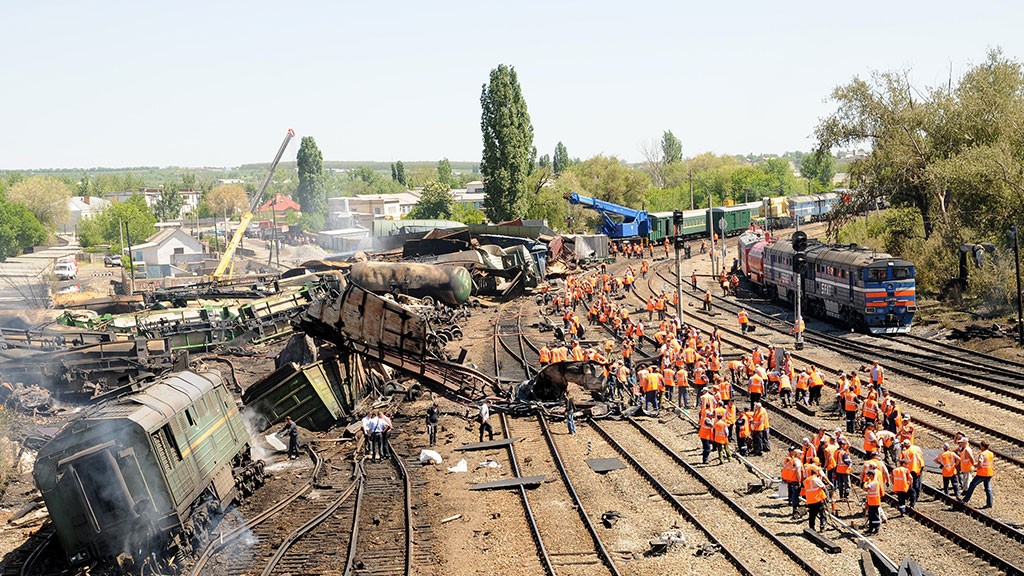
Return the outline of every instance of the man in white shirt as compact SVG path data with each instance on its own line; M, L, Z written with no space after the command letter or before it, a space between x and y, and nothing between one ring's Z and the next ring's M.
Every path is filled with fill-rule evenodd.
M489 421L491 405L493 401L489 400L480 406L480 411L478 417L478 421L480 424L480 429L479 434L480 442L483 442L484 431L486 430L489 435L489 440L493 440L493 429Z
M361 422L364 435L364 456L372 454L373 447L372 442L372 412L367 412Z

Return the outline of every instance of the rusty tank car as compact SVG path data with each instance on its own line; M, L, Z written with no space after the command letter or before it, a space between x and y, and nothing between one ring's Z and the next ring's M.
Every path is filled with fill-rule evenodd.
M389 292L405 294L422 299L430 299L453 306L458 306L466 302L472 293L473 283L470 273L464 268L459 266L443 266L413 263L360 262L353 265L350 270L349 280L372 292L383 293Z

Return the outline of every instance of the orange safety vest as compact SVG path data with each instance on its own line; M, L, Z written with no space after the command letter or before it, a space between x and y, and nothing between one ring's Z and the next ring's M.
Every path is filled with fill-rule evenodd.
M784 463L784 466L781 473L781 480L789 482L799 482L802 472L802 465L800 461L797 457L787 457Z
M749 389L750 393L757 393L761 394L764 392L763 381L759 374L755 374L750 377L749 385Z
M706 417L702 419L698 434L700 439L712 440L714 432L714 425L710 418Z
M912 445L914 441L914 428L911 424L907 424L900 427L899 430L899 437L902 444L902 440L910 440Z
M802 460L804 464L810 464L816 456L816 450L813 445L809 444L802 448Z
M865 452L878 452L878 444L876 436L875 438L874 430L870 429L865 430L863 448Z
M852 459L850 458L848 450L843 449L839 449L836 455L836 470L837 474L849 474L851 470Z
M663 374L664 382L665 386L672 387L676 387L675 378L675 372L672 368L666 367L663 370Z
M862 409L862 414L865 419L877 419L877 403L873 398L869 398L864 401Z
M688 386L687 374L685 370L680 370L676 372L676 387L684 387Z
M728 424L724 419L718 419L714 424L714 442L717 444L728 444L728 436L727 434Z
M867 493L867 504L870 506L881 506L881 492L879 484L876 480L873 480L867 483L864 487Z
M963 449L959 450L957 455L960 457L960 471L963 473L972 472L975 468L973 461L972 463L970 447L966 445Z
M742 412L743 416L742 421L739 422L738 433L738 438L747 438L751 436L750 423L752 416L749 411Z
M754 415L752 423L752 429L755 431L763 431L767 429L769 425L767 411L762 407Z
M741 325L745 324L749 322L749 319L747 314L744 309L738 312L738 323Z
M551 356L549 348L547 346L543 346L539 351L539 362L542 364L548 364L551 360Z
M572 350L573 361L583 361L585 358L585 353L581 347L574 347Z
M796 387L797 390L807 390L809 382L808 381L808 376L806 372L801 372L797 378Z
M844 405L845 411L850 412L855 412L857 409L857 400L858 396L852 390L848 390L844 395Z
M939 458L942 468L942 473L943 477L951 477L955 475L957 465L955 460L955 456L951 451L947 451L940 454Z
M804 479L803 484L803 491L807 505L815 504L823 501L826 496L823 483L821 481L817 476L812 475Z
M826 459L826 470L834 470L837 466L837 454L839 449L838 445L830 444L824 448Z
M901 465L906 467L916 474L920 474L924 467L924 460L923 453L919 447L915 445L912 445L901 452L900 461Z
M894 491L898 493L909 491L912 480L910 470L902 465L894 469L892 473Z
M736 423L737 418L736 415L736 409L734 405L727 407L725 419L730 426Z
M994 474L994 455L990 450L986 450L980 453L977 460L977 476L982 477L992 477Z

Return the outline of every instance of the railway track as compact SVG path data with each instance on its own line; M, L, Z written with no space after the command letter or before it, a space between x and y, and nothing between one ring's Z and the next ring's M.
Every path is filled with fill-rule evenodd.
M821 576L822 572L783 541L724 492L720 490L696 468L647 431L632 418L626 418L625 422L608 422L601 424L594 420L589 421L590 426L667 500L706 535L741 574L754 574L803 573ZM703 499L699 506L688 508L677 499L675 494L700 494L705 490L715 497L711 500ZM771 546L753 546L752 542L764 540L770 541ZM687 473L682 475L672 473L680 467ZM727 547L725 540L740 544L733 547ZM767 562L771 569L762 567L761 562ZM640 433L631 432L631 427ZM661 481L656 474L659 470Z
M383 576L409 576L412 572L414 548L412 510L412 485L405 462L388 442L388 462L364 462L364 487L356 505L348 559L344 574Z
M956 514L929 514L920 510L909 513L913 519L1002 571L1016 575L1024 563L1024 554L1017 556L1016 552L1024 542L1024 532L978 509L958 503L927 482L922 482L922 492L936 501L936 508L944 507L947 511L955 506ZM766 397L762 401L769 410L801 429L804 434L810 435L817 431L818 425L777 407ZM741 334L737 331L719 326L723 339L723 343L747 353L752 347L741 342L765 343L750 336ZM796 435L786 435L773 425L771 432L789 444L799 445ZM712 321L691 313L690 321L710 326ZM1006 550L1015 551L1010 560L998 554L1006 555ZM915 422L924 426L935 428L917 418ZM830 430L837 422L831 422L825 425ZM854 448L853 452L863 457L863 452ZM742 387L737 387L737 391L746 394ZM950 437L953 433L939 429ZM810 361L795 354L795 358ZM920 509L924 500L918 500ZM978 538L985 540L984 544L978 542ZM888 501L891 506L895 501Z
M1000 458L1024 470L1024 438L963 417L943 408L893 390L891 385L885 388L893 397L905 405L929 414L931 419L920 418L919 413L914 415L914 421L918 424L950 438L954 436L954 428L967 427L980 434L972 434L972 444L977 446L979 435L988 439L990 443L990 449ZM746 341L764 346L768 344L766 340L750 334L744 334L727 327L719 326L720 332ZM792 358L814 365L821 364L802 354L792 350ZM751 321L788 335L783 329L752 317ZM841 371L833 367L823 365L822 370L837 376ZM1021 411L1013 412L1007 409L1007 417L1020 417ZM692 319L710 324L711 320L706 320L695 314ZM696 298L692 292L684 288L683 293ZM889 351L877 351L879 356L884 357ZM734 303L729 303L735 310L742 306ZM843 355L850 355L851 351L839 350ZM714 307L725 309L719 302ZM983 398L978 401L987 402Z

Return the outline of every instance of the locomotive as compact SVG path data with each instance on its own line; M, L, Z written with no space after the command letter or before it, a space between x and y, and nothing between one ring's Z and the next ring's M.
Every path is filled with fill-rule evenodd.
M39 452L32 475L43 497L68 563L74 565L125 554L140 556L190 554L194 543L233 500L248 495L263 483L263 462L251 460L249 439L239 409L217 371L172 373L137 391L93 405L63 427Z
M802 275L802 290L803 308L809 315L837 319L852 327L866 330L873 334L908 333L916 310L916 298L913 263L857 245L830 245L811 240L805 252L806 266ZM761 230L745 232L738 241L738 260L741 270L752 283L770 298L793 302L796 292L796 276L793 263L795 253L790 242L784 241L777 242L767 239Z

